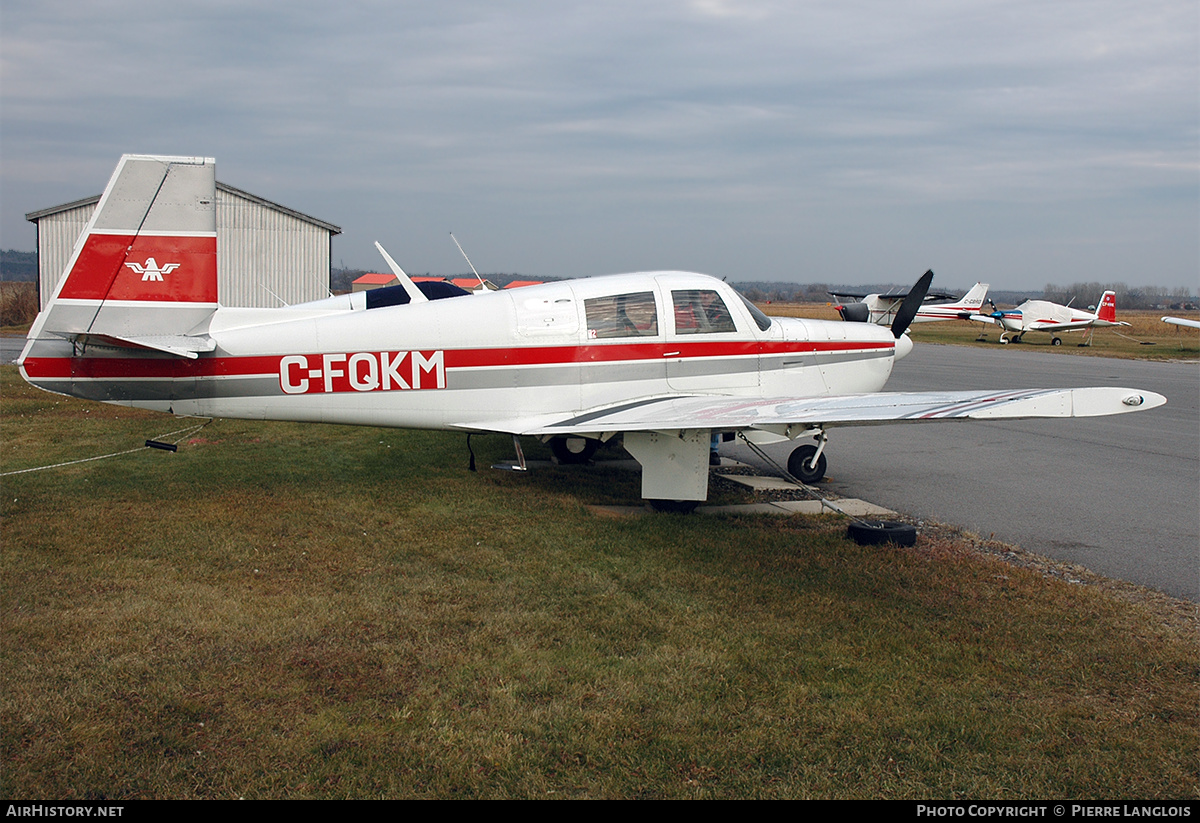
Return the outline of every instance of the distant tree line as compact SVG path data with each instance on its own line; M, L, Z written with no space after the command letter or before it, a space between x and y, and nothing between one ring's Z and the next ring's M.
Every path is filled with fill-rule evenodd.
M0 250L0 280L12 282L36 282L38 278L37 252L24 252L13 250Z
M1197 309L1197 297L1186 287L1169 288L1153 286L1141 286L1131 287L1123 283L1113 283L1085 282L1062 287L1054 284L1046 284L1043 299L1063 304L1073 301L1071 305L1080 309L1096 305L1105 291L1115 291L1117 309L1159 309L1192 310Z
M829 292L883 293L908 287L891 284L876 284L851 286L825 283L816 283L804 284L754 281L742 281L730 283L739 293L754 302L816 302L825 303L833 300Z

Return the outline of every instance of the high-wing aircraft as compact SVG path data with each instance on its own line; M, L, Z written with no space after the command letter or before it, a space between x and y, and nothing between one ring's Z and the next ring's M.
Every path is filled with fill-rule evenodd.
M1000 343L1019 343L1028 331L1050 332L1052 345L1061 345L1060 333L1086 329L1090 329L1088 338L1081 346L1089 345L1096 327L1130 326L1129 322L1115 321L1115 291L1105 291L1102 296L1098 311L1094 312L1081 310L1043 300L1028 300L1013 309L998 310L988 314L975 314L970 318L977 321L993 323L1001 327ZM1013 336L1010 341L1007 337L1011 332Z
M1195 328L1200 328L1200 321L1184 318L1169 316L1160 317L1160 321L1184 327Z
M933 273L923 276L892 327L768 317L718 279L684 272L651 272L563 281L458 299L454 290L421 290L384 251L401 285L271 309L222 307L217 289L215 163L212 159L126 155L121 159L50 301L34 322L19 362L24 379L48 391L181 415L280 420L502 433L547 439L562 460L585 457L593 445L617 437L643 468L641 494L662 509L688 510L707 497L710 436L736 432L761 443L814 437L793 452L789 467L810 483L824 474L827 430L835 426L962 418L1081 417L1149 409L1166 402L1161 395L1127 388L969 392L880 393L896 360L913 348L904 330L916 313Z
M979 311L984 304L989 284L977 283L960 299L948 294L927 294L911 322L929 322L960 319L966 320ZM903 302L910 292L899 292L884 294L854 294L838 292L828 292L833 296L841 298L861 298L860 302L844 303L836 307L843 320L853 322L867 322L889 326L894 322Z

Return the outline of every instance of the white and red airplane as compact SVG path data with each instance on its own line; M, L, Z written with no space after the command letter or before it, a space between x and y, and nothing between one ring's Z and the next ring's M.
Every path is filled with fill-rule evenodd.
M970 318L977 321L993 323L1001 327L1000 343L1021 342L1023 335L1030 331L1047 332L1051 334L1051 345L1061 345L1060 333L1086 329L1090 330L1088 338L1081 346L1089 346L1096 327L1130 326L1129 322L1115 321L1115 291L1105 291L1102 296L1098 311L1085 311L1043 300L1028 300L1013 309L998 310L988 314L975 314ZM1010 333L1014 334L1011 341L1005 337Z
M933 275L926 273L893 327L768 317L716 278L681 272L651 272L565 281L456 299L453 288L439 295L420 288L385 254L401 285L272 309L223 307L218 302L213 159L124 155L74 250L55 294L33 324L19 362L25 380L47 391L183 415L421 428L526 435L548 440L563 459L584 457L595 444L618 437L643 467L642 495L661 508L688 510L707 497L710 436L737 432L759 443L814 437L794 452L788 466L810 483L824 474L826 430L834 426L961 418L1078 417L1144 410L1166 402L1162 395L1126 388L970 392L880 393L896 361L913 347L904 333Z
M858 294L839 292L829 292L833 296L841 298L854 297L861 302L844 303L836 307L843 320L850 322L866 322L890 326L894 321L909 292ZM990 284L977 283L961 299L948 294L926 295L911 322L933 322L958 319L966 321L981 310Z

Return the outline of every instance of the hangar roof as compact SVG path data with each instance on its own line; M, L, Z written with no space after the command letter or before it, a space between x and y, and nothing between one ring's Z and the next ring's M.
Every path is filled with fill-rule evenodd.
M342 232L340 227L294 210L274 202L218 181L216 185L217 189L317 226L326 230L335 235ZM30 212L24 215L29 222L36 222L47 216L98 203L100 199L100 194L75 201Z

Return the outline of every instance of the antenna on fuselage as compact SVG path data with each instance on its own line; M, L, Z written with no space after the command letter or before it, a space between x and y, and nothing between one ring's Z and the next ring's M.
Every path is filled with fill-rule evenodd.
M408 295L412 303L428 302L428 298L419 290L415 284L387 252L377 240L374 244L380 253L398 281Z
M479 274L471 262L468 256L451 231L450 235L455 244L466 260L469 266L478 279L480 284L481 290L486 290L486 286L483 279Z

